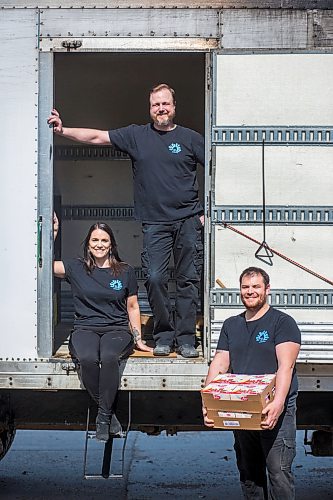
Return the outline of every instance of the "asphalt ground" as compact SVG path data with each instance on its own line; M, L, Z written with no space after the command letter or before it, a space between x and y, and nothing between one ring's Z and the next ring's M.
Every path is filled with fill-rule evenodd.
M107 499L132 500L194 499L239 500L241 496L233 448L232 432L194 432L180 433L176 436L167 436L164 432L159 436L147 436L138 432L129 432L125 454L124 477L120 479L83 480L84 433L77 431L18 431L11 449L0 463L0 498L5 500L9 499L28 500L78 499L101 500ZM297 454L294 464L297 500L322 500L333 499L333 457L320 458L306 455L303 440L304 434L298 431ZM90 439L88 450L88 470L90 474L99 473L103 450L103 445ZM113 473L118 473L121 469L121 447L123 443L121 438L114 443Z

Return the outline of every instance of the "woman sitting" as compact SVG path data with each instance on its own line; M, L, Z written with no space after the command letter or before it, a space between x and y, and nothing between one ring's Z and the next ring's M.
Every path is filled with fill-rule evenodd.
M134 344L142 351L153 351L141 340L141 325L138 298L138 286L134 269L120 259L114 235L110 227L104 223L96 223L90 227L84 242L84 257L54 262L54 273L56 277L65 278L71 286L73 295L75 312L74 327L70 338L69 349L72 357L78 360L82 382L92 398L99 405L96 421L96 439L106 442L111 435L121 434L121 426L114 412L114 405L118 390L120 378L119 362L132 353ZM54 215L54 236L58 233L59 224L56 215Z

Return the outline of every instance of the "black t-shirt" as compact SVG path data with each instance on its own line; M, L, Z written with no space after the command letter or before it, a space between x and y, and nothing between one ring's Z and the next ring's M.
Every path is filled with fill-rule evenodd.
M128 327L129 322L127 311L127 297L137 295L138 287L134 269L127 264L119 275L115 276L110 268L95 268L90 275L86 272L83 261L80 259L63 260L66 274L65 279L70 283L73 295L75 315L74 326L93 326Z
M151 123L144 125L133 125L109 131L110 140L116 149L128 153L132 161L134 185L134 217L142 221L154 223L163 222L171 222L183 219L197 214L202 211L202 206L199 200L196 169L197 163L204 165L204 139L200 134L190 129L177 125L173 131L162 132L155 129Z
M230 359L230 366L232 373L245 374L268 374L275 373L278 368L275 346L281 343L288 342L293 342L301 344L301 333L294 319L285 313L273 308L271 306L264 316L255 321L246 321L245 317L245 313L229 318L225 320L222 328L217 346L217 350L222 350L229 351ZM294 370L289 395L290 396L296 394L298 386L295 368Z

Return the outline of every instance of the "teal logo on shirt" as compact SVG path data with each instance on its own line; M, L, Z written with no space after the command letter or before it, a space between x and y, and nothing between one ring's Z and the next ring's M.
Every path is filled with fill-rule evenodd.
M169 149L173 154L177 154L181 152L182 150L180 144L176 143L172 143L169 145Z
M256 337L256 341L259 343L264 343L268 341L269 339L269 335L267 331L266 330L258 333Z
M119 280L112 280L109 284L110 288L111 288L117 291L121 290L123 287L123 283Z

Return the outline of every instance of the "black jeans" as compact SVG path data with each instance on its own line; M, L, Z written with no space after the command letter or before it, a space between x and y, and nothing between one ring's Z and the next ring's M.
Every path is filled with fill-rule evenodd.
M119 364L121 359L129 356L133 350L133 338L130 332L125 329L107 329L104 327L92 329L75 328L70 338L69 349L72 357L77 359L79 364L82 383L92 398L97 404L99 409L105 414L110 415L118 391L120 379Z
M143 239L142 268L146 279L145 284L151 309L154 317L154 340L159 344L172 346L174 343L179 346L185 344L194 345L195 339L196 314L198 305L203 256L203 228L199 216L196 215L187 219L167 224L143 224ZM175 310L175 317L173 318L168 289L168 267L172 252L174 258L176 287Z
M280 417L276 426L273 430L253 431L234 431L237 463L240 475L240 480L244 498L251 500L293 500L295 497L294 480L291 468L296 452L296 402L294 398ZM268 482L266 477L267 469Z

